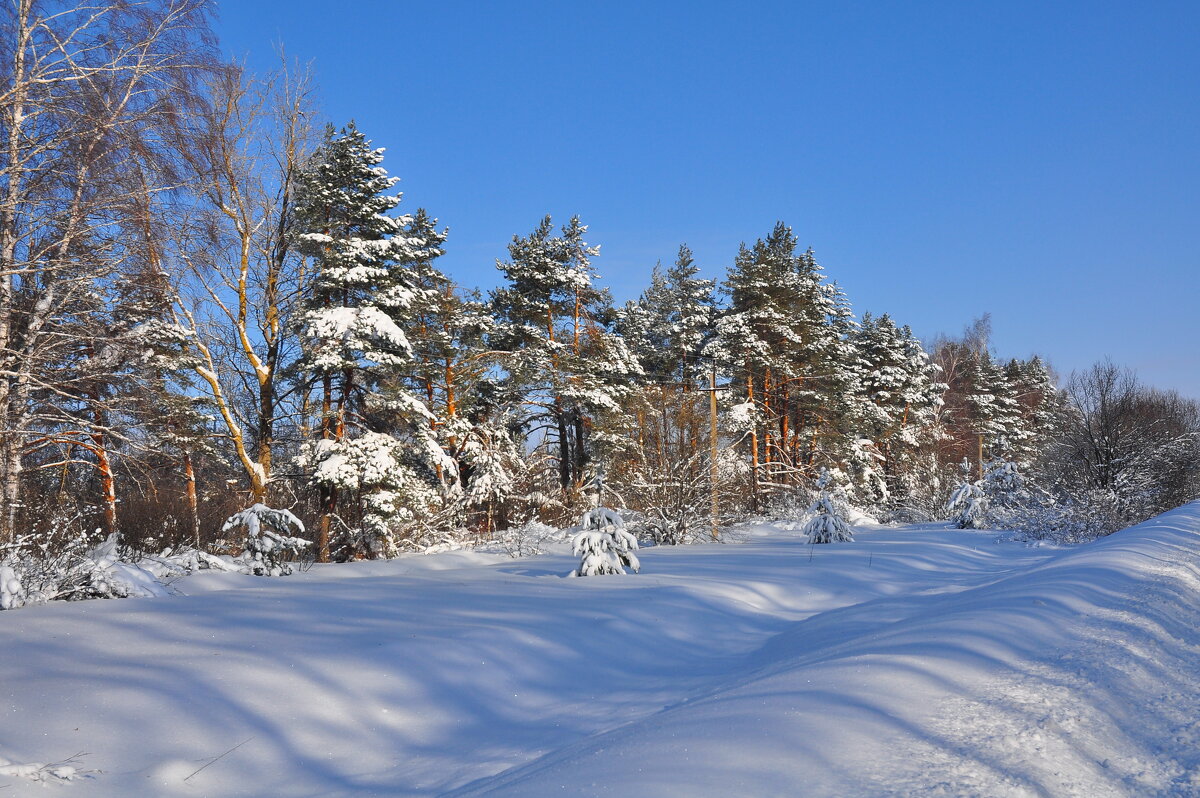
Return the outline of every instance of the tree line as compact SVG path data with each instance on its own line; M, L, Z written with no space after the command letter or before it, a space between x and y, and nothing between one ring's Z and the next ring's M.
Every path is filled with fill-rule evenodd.
M924 343L889 315L853 314L849 300L783 222L737 253L721 283L705 279L686 245L635 300L618 307L600 284L584 222L541 219L497 261L501 287L485 294L460 285L437 267L449 234L422 208L405 214L382 154L352 122L338 128L320 124L310 75L290 63L264 76L218 58L207 2L188 0L70 4L16 0L2 11L0 124L0 542L48 541L96 529L142 551L173 544L222 549L223 522L253 503L289 509L305 521L320 559L391 556L403 549L490 535L534 521L564 524L598 501L630 509L660 543L706 536L713 522L796 511L824 470L844 501L894 520L939 517L953 487L1007 463L1038 488L1038 503L1088 514L1106 532L1200 493L1197 402L1140 385L1131 373L1106 362L1059 385L1042 358L999 360L990 344L986 316L958 337Z

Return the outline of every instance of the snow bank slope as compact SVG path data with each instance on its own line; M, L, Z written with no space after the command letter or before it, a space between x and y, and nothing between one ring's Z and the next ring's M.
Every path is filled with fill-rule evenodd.
M825 613L794 625L756 653L757 669L702 696L580 743L458 793L463 795L816 796L889 795L1068 796L1200 795L1200 503L1194 503L1099 542L1065 552L1040 566L976 588L905 596Z
M993 543L990 534L931 528L856 530L857 543L810 548L793 534L774 533L744 544L645 549L641 576L564 579L576 562L566 554L519 561L467 554L323 567L277 581L227 575L195 577L181 585L188 597L64 604L0 613L0 758L13 763L58 763L71 758L84 778L46 786L19 776L0 778L4 796L392 796L460 794L538 795L928 795L1050 795L1197 794L1200 647L1195 559L1200 548L1200 505L1192 505L1088 547L1062 551Z

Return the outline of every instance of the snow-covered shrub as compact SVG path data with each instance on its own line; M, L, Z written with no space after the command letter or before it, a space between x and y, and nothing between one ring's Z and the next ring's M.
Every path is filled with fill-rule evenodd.
M170 588L152 572L131 561L132 557L122 557L115 533L97 545L92 545L90 536L78 533L73 537L52 547L46 540L36 541L31 538L22 538L0 549L0 609L10 609L57 600L78 600L99 598L154 597L170 595Z
M15 570L10 565L0 565L0 609L4 610L16 608L24 605L26 598L24 589L20 579Z
M1017 539L1041 541L1045 540L1063 544L1073 544L1087 542L1110 534L1128 526L1129 520L1125 513L1120 497L1111 491L1094 489L1080 493L1061 493L1055 498L1042 494L1035 495L1029 503L1008 513L997 527L1013 530Z
M411 523L402 527L402 536L397 539L395 552L392 556L396 556L402 551L426 554L458 550L470 547L477 538L476 533L458 524L459 513L456 507L445 507L441 512L425 516L418 522Z
M810 491L800 486L772 495L767 504L765 515L773 521L798 523L808 518L815 498Z
M247 531L241 558L255 575L281 576L292 573L292 565L287 561L309 546L310 542L299 537L304 531L304 525L296 516L286 509L276 510L260 503L245 509L230 517L222 527L222 534L243 528Z
M844 509L837 504L831 494L831 478L826 470L823 468L817 482L818 496L809 509L813 516L802 529L802 533L807 535L810 544L821 544L839 542L853 542L853 536Z
M694 447L686 441L678 440L660 448L657 439L649 438L624 453L611 474L611 493L621 501L627 526L639 539L659 545L676 545L713 541L712 495L713 491L712 467L707 446ZM716 488L718 496L718 529L744 518L743 510L748 501L748 470L739 454L730 447L718 453Z
M533 556L543 553L545 545L552 542L558 542L563 533L558 529L535 520L529 520L519 525L498 531L495 535L495 539L509 556L515 558Z
M226 555L217 555L188 546L184 546L177 549L168 548L158 554L141 554L137 565L153 574L159 581L166 582L196 571L211 570L234 573L252 574L254 569L244 560Z
M653 475L637 474L626 485L629 494L636 497L640 511L637 515L637 528L645 533L645 537L658 545L677 545L711 540L711 498L706 464L690 461L682 464L672 472Z
M151 573L138 565L123 560L118 549L118 537L114 532L102 543L90 551L87 556L89 579L87 587L95 597L115 598L138 597L158 597L170 595L170 590Z
M1056 497L1027 480L1016 463L998 459L987 463L983 479L973 482L966 479L952 495L946 509L958 528L985 528L1015 530L1021 538L1039 540L1048 539L1065 543L1083 542L1110 533L1124 526L1120 513L1114 506L1113 497L1102 492L1091 492L1081 497L1062 493Z
M1054 542L1068 544L1090 541L1127 527L1132 521L1124 499L1115 491L1096 489L1071 491L1060 486L1052 492L1027 479L1015 462L998 459L987 463L983 479L971 482L968 476L970 465L962 464L963 481L952 494L945 508L947 514L958 528L1012 530L1018 539Z
M1066 495L1054 504L1050 511L1043 513L1040 526L1030 528L1038 528L1045 537L1061 543L1077 543L1090 541L1113 533L1129 525L1130 519L1121 497L1113 490L1093 489L1072 495Z
M92 589L95 564L89 556L94 538L81 531L55 530L62 534L35 536L23 536L0 548L0 609L11 609L53 601L105 597L103 593Z
M624 574L626 566L636 572L640 572L640 563L634 552L639 547L636 538L625 529L624 521L618 513L608 508L600 507L585 513L579 526L580 530L572 540L574 554L581 557L580 566L570 576L583 576L613 574Z
M94 536L79 532L53 539L29 536L0 547L0 611L61 600L68 601L103 598L162 597L174 594L171 582L197 570L212 570L253 575L279 575L290 572L291 565L279 559L308 545L307 541L291 537L285 532L304 528L291 514L257 505L232 517L225 530L240 527L254 528L239 556L217 555L187 547L155 554L125 549L115 533L96 545Z

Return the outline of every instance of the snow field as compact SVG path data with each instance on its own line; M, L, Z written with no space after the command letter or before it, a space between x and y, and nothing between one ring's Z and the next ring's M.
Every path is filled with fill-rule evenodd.
M810 547L795 533L759 528L742 544L643 549L641 575L564 578L577 561L566 551L521 561L469 552L331 566L270 580L233 574L196 574L179 585L187 597L58 604L0 613L0 758L10 763L61 762L81 751L74 781L48 784L0 774L3 795L191 796L620 795L630 796L839 795L1119 796L1200 794L1200 505L1192 504L1093 544L1064 550L995 542L995 533L930 528L855 528L856 543Z

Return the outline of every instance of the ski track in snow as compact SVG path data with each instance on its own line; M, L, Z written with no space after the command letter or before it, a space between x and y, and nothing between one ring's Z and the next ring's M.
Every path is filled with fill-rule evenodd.
M856 529L857 543L808 548L793 532L755 529L744 544L645 549L642 575L562 579L574 562L562 554L517 561L463 553L322 568L280 580L206 574L184 582L185 598L61 604L0 614L0 762L57 762L83 750L74 781L48 784L0 776L1 795L195 796L622 795L655 796L1200 796L1200 502L1093 544L1060 550L993 542L994 534L933 527Z

